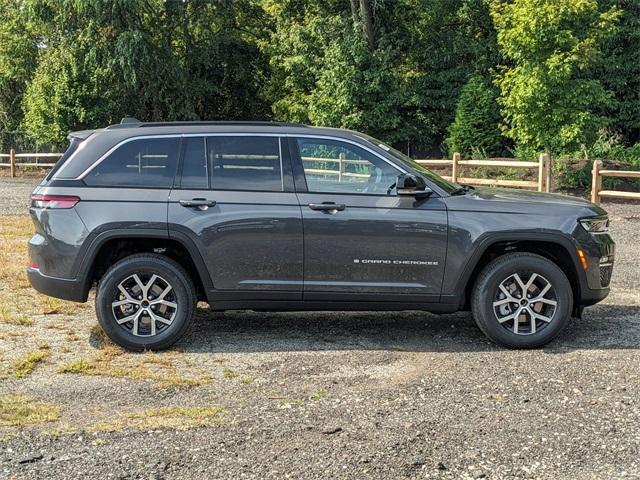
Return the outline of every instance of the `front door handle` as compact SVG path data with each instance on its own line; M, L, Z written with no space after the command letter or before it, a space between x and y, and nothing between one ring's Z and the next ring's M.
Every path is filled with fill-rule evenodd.
M210 200L203 198L195 198L190 200L179 200L180 205L184 207L191 208L198 208L202 210L205 210L216 205L216 200Z
M346 208L344 204L337 204L333 202L324 202L319 204L317 203L312 203L308 204L308 207L313 210L320 211L326 211L330 212L334 211L342 211Z

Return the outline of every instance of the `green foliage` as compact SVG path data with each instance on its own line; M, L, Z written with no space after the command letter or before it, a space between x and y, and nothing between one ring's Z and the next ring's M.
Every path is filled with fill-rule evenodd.
M501 134L499 125L501 120L497 100L498 92L491 82L480 75L474 73L462 89L456 108L455 119L449 128L449 136L447 142L450 157L454 152L458 152L465 157L483 158L501 155L505 149L505 140Z
M621 137L622 142L628 145L632 145L640 140L640 0L599 0L602 9L608 9L616 6L621 14L618 27L613 35L608 38L603 47L603 60L594 69L593 76L600 80L605 89L612 92L612 99L605 113L611 120L609 129Z
M601 143L597 136L612 136L618 142L607 153L625 160L640 139L640 4L638 0L319 0L112 0L0 0L0 133L0 150L20 136L6 130L27 130L36 142L62 148L68 131L105 126L128 114L144 120L275 119L360 130L419 155L441 156L441 149L458 150L466 156L504 154L505 144L521 158L532 159L543 149L559 157L592 158ZM567 184L580 185L569 171Z
M598 112L608 103L610 96L597 79L588 76L589 70L601 60L601 44L612 31L619 12L615 8L601 13L595 0L516 0L507 4L497 0L492 3L492 15L498 35L498 43L509 65L502 68L497 83L501 90L500 100L506 124L505 133L526 147L557 153L587 145L594 140L599 129L607 124L607 119Z
M247 0L213 4L209 2L166 2L159 0L122 0L114 2L102 2L86 0L27 0L26 4L32 19L39 26L42 37L35 72L24 97L24 127L38 139L59 146L69 130L96 127L115 122L125 115L132 115L144 120L166 120L262 118L269 114L268 105L259 95L260 81L267 66L256 42L263 33L259 7ZM243 28L250 28L250 35L244 32Z
M621 137L600 135L593 145L580 151L565 153L554 161L554 168L558 187L565 189L588 189L591 183L592 175L593 160L602 160L605 168L624 170L640 170L640 142L628 147L622 143ZM640 182L628 181L613 177L604 177L603 181L604 189L615 188L626 182L633 188L640 186Z
M0 2L0 130L12 131L16 129L20 123L21 113L21 104L25 88L36 66L36 57L37 45L33 26L27 19L23 11L20 7L21 3L19 0L5 0Z
M350 11L348 2L300 1L290 0L271 4L267 10L273 18L274 30L266 49L272 68L269 89L276 118L324 125L362 130L388 142L404 146L408 143L418 148L437 148L446 135L446 131L453 118L456 100L465 79L476 69L488 68L498 57L494 33L484 0L400 0L396 2L372 2L374 45L372 49L363 32L361 16Z

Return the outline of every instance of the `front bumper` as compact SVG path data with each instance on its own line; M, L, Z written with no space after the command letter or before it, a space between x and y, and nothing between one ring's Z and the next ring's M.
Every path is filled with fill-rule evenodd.
M77 302L86 302L87 298L87 292L82 282L76 279L63 279L44 275L37 269L27 268L27 276L32 287L39 292L52 297Z
M610 283L614 267L615 247L615 243L609 234L590 235L585 233L579 240L579 248L583 251L589 266L584 271L584 281L581 286L580 305L585 306L593 305L606 298L610 291Z

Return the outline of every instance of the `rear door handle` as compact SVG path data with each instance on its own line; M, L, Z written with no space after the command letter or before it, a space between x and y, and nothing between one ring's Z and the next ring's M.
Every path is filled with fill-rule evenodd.
M308 204L308 207L313 210L320 211L342 211L346 208L344 204L338 204L331 202L324 202L319 204L317 203L312 203Z
M216 205L216 200L210 200L203 198L195 198L190 200L179 200L180 205L184 207L191 208L198 208L202 210L205 210Z

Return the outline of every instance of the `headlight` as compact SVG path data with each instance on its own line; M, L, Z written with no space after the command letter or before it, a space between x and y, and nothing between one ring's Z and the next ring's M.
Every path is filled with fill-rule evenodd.
M595 234L603 234L608 232L609 228L609 219L606 217L601 217L597 218L589 218L581 219L580 223L584 229L590 233Z

